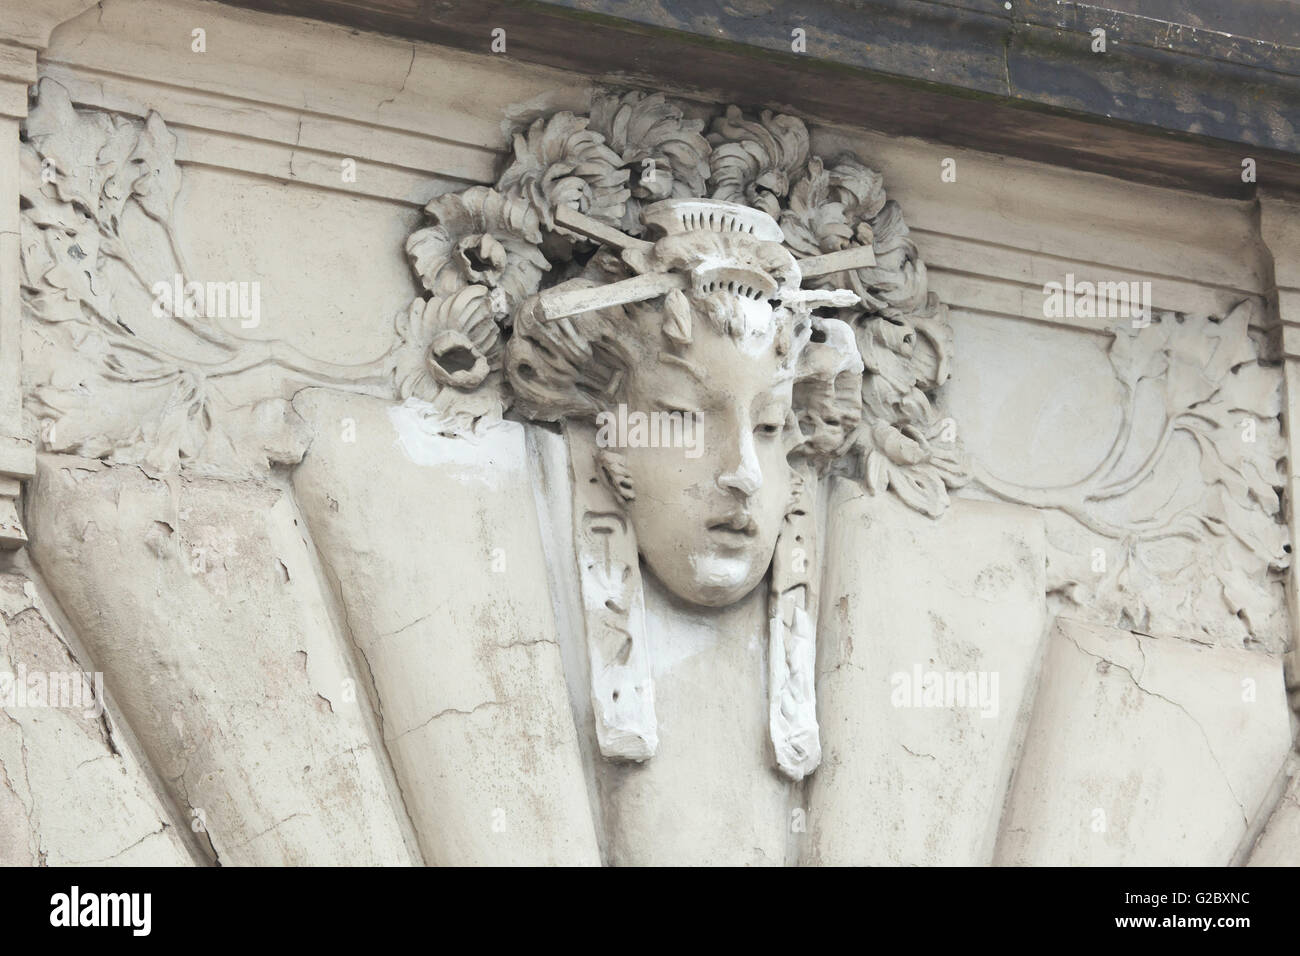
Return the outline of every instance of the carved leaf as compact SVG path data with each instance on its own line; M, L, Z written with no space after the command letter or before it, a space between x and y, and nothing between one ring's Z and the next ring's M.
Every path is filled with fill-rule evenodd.
M22 241L25 287L40 291L27 297L33 303L35 314L48 321L86 320L80 308L82 304L107 321L115 319L107 284L100 272L99 257L101 234L96 222L87 213L95 207L61 198L55 185L41 181L41 163L34 150L23 148L22 155L21 203L24 209Z
M100 164L99 156L113 132L113 123L105 113L75 111L66 89L47 78L39 83L37 100L24 123L28 141L46 163L42 168L53 174L52 188L59 200L77 205L84 216L92 220L99 207L99 196L110 171ZM39 174L35 182L43 182Z
M503 316L536 290L550 265L538 247L542 240L538 215L524 198L509 197L486 187L472 187L464 192L437 197L425 207L432 224L411 234L406 245L407 254L423 286L436 296L451 296L473 283L502 291L501 312Z
M714 150L710 158L712 198L741 203L758 208L779 220L782 200L787 194L793 181L808 161L809 138L806 126L797 118L764 110L756 123L746 119L739 107L729 106L724 117L715 120L708 139Z
M152 110L129 161L139 166L142 172L132 185L132 192L148 215L159 221L169 221L174 202L180 188L181 176L174 159L176 139L167 129L160 116Z
M113 130L104 146L99 151L97 160L107 177L99 197L98 219L112 236L117 234L122 213L135 191L136 184L145 173L144 162L134 157L140 132L136 124L116 116L113 120Z
M514 160L498 180L497 187L505 195L521 197L528 201L547 228L554 228L554 210L561 205L567 205L595 219L614 225L622 221L630 192L626 185L629 176L620 156L608 147L600 134L588 128L589 120L563 110L549 117L536 120L525 133L514 136Z
M611 149L621 157L623 168L627 171L630 194L620 228L630 234L639 234L643 229L641 210L644 204L671 197L694 197L703 195L709 172L710 145L702 135L703 121L684 118L680 109L667 101L663 93L647 95L637 90L620 96L606 95L593 98L590 128L602 135Z
M814 256L843 249L853 243L854 230L846 216L843 204L830 201L831 176L823 167L821 159L815 157L809 161L807 172L794 186L790 193L786 210L781 214L780 223L787 245L799 256Z

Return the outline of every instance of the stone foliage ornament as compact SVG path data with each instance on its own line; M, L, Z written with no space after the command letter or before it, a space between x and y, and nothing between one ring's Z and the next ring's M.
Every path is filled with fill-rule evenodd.
M1120 424L1108 452L1082 480L1065 486L1038 488L1010 484L982 465L975 469L978 484L1002 498L1045 510L1049 533L1049 590L1072 617L1151 634L1195 635L1204 642L1282 651L1288 643L1283 580L1291 558L1281 496L1286 448L1281 426L1282 388L1280 370L1261 360L1259 347L1249 334L1257 303L1245 299L1221 317L1157 312L1148 328L1117 327L1107 353L1122 399ZM1177 477L1199 472L1200 483Z
M770 731L777 766L796 781L817 767L821 754L813 688L817 591L816 498L819 478L833 471L860 478L870 493L892 492L918 511L937 517L966 476L961 450L930 399L947 377L951 337L944 308L927 290L924 267L896 204L886 199L881 176L850 155L829 162L812 154L803 121L765 111L754 119L732 106L706 127L659 94L628 93L597 96L587 116L565 111L538 118L515 136L511 160L493 188L475 187L428 203L428 223L408 239L407 254L425 290L399 328L398 395L426 409L428 428L440 435L471 435L513 407L524 418L563 423L577 496L574 527L590 652L592 695L601 752L609 758L644 760L655 754L658 735L640 572L642 559L675 596L693 605L726 607L748 593L769 571ZM701 427L698 459L673 450L602 442L596 422L621 407Z
M509 161L496 183L438 196L405 247L422 292L396 320L392 350L373 362L347 366L319 362L285 342L263 338L209 309L177 236L173 208L182 185L175 138L155 112L142 120L75 108L62 86L43 79L26 125L21 193L26 407L40 429L42 449L171 471L253 476L303 459L304 427L285 396L315 384L399 399L427 434L475 440L510 410L527 419L562 423L578 495L574 515L600 749L611 758L645 760L658 746L652 669L646 644L641 561L679 598L697 606L729 606L768 580L771 661L769 719L776 764L799 780L821 760L813 686L817 597L816 513L819 479L833 473L859 479L871 494L891 492L918 512L937 517L966 476L962 452L930 399L948 375L951 332L896 203L887 200L880 175L849 154L829 160L812 154L807 127L794 117L729 109L709 122L687 116L662 94L598 94L587 116L565 111L539 117L515 136ZM693 449L612 445L599 439L597 420L621 407L700 427ZM183 293L161 310L152 278L173 272Z
M24 394L44 450L142 465L160 474L184 467L206 473L248 476L300 460L305 449L304 429L286 400L265 387L252 401L231 400L226 385L271 367L291 380L352 389L374 387L391 376L390 356L368 366L341 366L314 360L286 341L253 338L231 314L260 294L254 282L202 283L188 264L175 228L173 208L183 180L175 159L176 139L157 112L142 120L75 108L63 86L43 78L25 125L20 182Z
M632 242L662 225L642 214L647 205L662 199L708 198L750 206L777 220L776 240L798 259L826 256L820 271L801 270L807 289L844 289L858 296L853 304L824 303L816 313L848 323L866 366L853 425L835 457L837 469L871 477L871 491L890 490L924 514L941 515L948 503L947 491L967 481L967 467L952 425L938 416L930 397L948 378L952 339L945 308L927 288L925 268L896 203L886 199L882 177L850 154L829 163L810 153L808 130L800 119L765 112L752 121L733 105L708 130L659 94L633 92L597 96L587 117L564 111L537 119L515 136L511 160L495 185L437 197L426 206L427 223L408 238L407 256L426 291L399 322L398 392L401 398L441 404L449 415L479 420L477 391L489 390L502 410L515 399L504 378L498 345L512 334L515 311L533 294L580 276L601 246L642 256L650 247ZM489 372L452 379L439 350L472 369L481 357ZM566 210L581 215L581 226L566 225ZM490 316L498 333L482 323ZM465 289L476 290L450 305ZM869 249L870 263L857 254Z
M1149 328L1116 330L1096 409L1121 419L1111 447L1068 487L1018 487L967 461L937 396L950 373L953 334L901 212L878 172L850 153L820 154L799 118L622 90L594 95L587 110L528 113L495 175L431 200L417 225L391 211L411 180L400 168L342 194L300 150L318 154L293 107L266 113L251 153L219 106L240 90L159 90L191 117L178 129L140 107L156 86L94 45L46 65L79 99L46 76L34 92L18 149L22 405L41 454L26 486L7 479L0 503L24 496L32 557L12 568L15 588L50 587L78 653L106 673L108 716L131 731L124 757L148 759L139 792L167 791L133 817L128 850L149 849L175 809L207 818L184 842L205 860L256 865L308 862L548 863L983 862L1009 852L1024 863L1059 855L1097 800L1139 802L1159 824L1147 854L1226 817L1213 853L1223 860L1251 828L1289 739L1278 655L1188 644L1287 645L1280 372L1261 357L1251 302L1222 316L1162 315ZM402 234L415 283L390 273L404 245L395 240L360 284L347 281L337 234L353 223L367 236ZM453 128L430 160L457 179L482 151ZM343 350L378 335L380 356L357 364L322 363L297 346ZM259 275L272 295L260 325L228 312ZM1109 694L1116 751L1079 746ZM1133 779L1152 738L1193 756ZM326 106L316 128L356 134L365 109ZM1214 674L1270 687L1260 702L1224 692ZM360 62L382 64L392 45L351 38ZM90 12L52 50L103 28ZM423 134L399 121L384 136L407 147ZM879 679L915 675L902 705ZM533 78L501 77L500 91L538 91ZM965 673L978 701L954 699L952 677ZM46 768L88 764L54 746ZM950 503L972 470L981 489ZM1012 248L994 254L995 269L1024 258ZM235 38L266 24L230 23ZM948 702L928 699L944 676Z

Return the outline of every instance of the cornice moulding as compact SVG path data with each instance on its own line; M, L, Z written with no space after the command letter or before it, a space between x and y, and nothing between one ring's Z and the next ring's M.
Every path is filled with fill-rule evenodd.
M1259 178L1279 190L1300 194L1300 147L1291 116L1300 91L1296 45L1076 3L1020 2L1009 13L1001 3L936 4L923 0L872 0L851 5L828 0L805 4L740 4L644 5L625 0L557 0L545 3L451 2L433 6L328 0L223 0L235 6L316 19L488 54L495 29L506 31L506 57L582 73L791 111L827 121L1028 158L1137 181L1241 198L1253 196L1254 184L1241 182L1241 158L1253 157L1261 167ZM1283 38L1296 17L1290 5L1279 5L1265 27ZM1108 30L1108 53L1092 53L1094 27ZM807 53L790 52L794 29L804 29Z

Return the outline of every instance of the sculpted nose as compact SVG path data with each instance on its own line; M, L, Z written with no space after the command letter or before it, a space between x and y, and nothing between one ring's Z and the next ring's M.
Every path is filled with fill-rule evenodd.
M762 487L762 475L752 433L747 428L741 430L737 450L737 460L734 468L719 475L717 482L721 488L737 492L746 498L753 495Z

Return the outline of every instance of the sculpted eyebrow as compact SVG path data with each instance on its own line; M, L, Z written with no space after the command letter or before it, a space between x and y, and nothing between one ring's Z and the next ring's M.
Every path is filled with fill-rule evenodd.
M703 366L677 355L661 351L658 355L659 361L666 364L671 363L684 369L702 383L707 382L707 375Z

